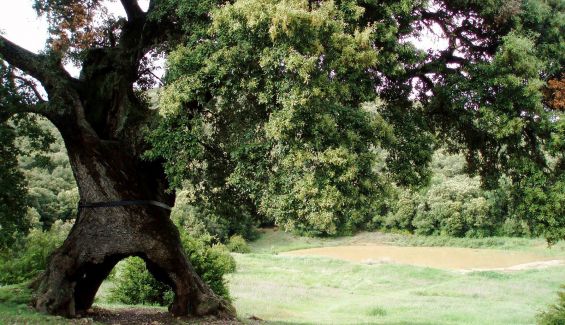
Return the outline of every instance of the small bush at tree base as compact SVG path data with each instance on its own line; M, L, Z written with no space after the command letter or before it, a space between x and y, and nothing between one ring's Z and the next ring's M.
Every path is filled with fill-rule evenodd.
M197 273L210 287L216 294L230 300L229 291L223 275L235 272L236 266L234 258L229 253L229 251L225 245L219 244L210 246L210 243L204 240L188 236L188 235L181 233L181 238L184 249L190 262Z
M126 304L165 305L171 304L173 295L171 291L170 287L156 280L147 270L144 261L138 257L131 257L118 265L116 275L116 286L112 290L109 299L112 302L118 302Z

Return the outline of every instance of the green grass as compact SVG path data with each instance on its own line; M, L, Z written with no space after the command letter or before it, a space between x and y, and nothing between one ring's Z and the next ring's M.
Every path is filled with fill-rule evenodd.
M277 253L291 250L326 246L353 245L369 243L402 246L442 246L514 250L565 258L565 245L561 244L549 248L543 239L512 238L485 238L479 239L417 236L400 234L362 233L352 237L345 237L321 239L295 236L281 231L265 230L258 240L250 244L253 254L235 254L238 267L237 273L230 276L230 287L239 315L244 319L253 315L276 324L534 324L537 315L555 300L559 285L565 282L565 267L561 266L543 269L514 272L497 272L489 271L465 273L404 265L383 264L369 265L316 257L296 257L277 255Z
M315 257L295 257L260 254L237 255L238 272L230 276L230 287L238 313L243 319L254 315L262 319L276 323L325 324L533 324L537 314L554 301L560 284L565 280L565 267L557 267L508 273L492 272L475 272L466 274L435 269L392 264L368 265Z
M45 315L35 311L28 305L31 298L31 292L24 283L20 285L15 285L0 287L0 324L3 325L21 324L32 325L39 324L62 325L78 324L81 322L77 320L69 320L62 317ZM87 324L95 324L97 323L91 322ZM83 320L81 324L85 324Z
M14 305L25 304L29 302L31 298L31 291L26 284L18 284L20 285L0 286L0 304L9 304Z

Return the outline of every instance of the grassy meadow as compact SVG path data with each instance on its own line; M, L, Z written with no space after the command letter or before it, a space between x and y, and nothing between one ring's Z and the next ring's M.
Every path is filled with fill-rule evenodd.
M236 254L238 271L230 276L230 287L238 313L242 319L254 316L276 324L534 324L536 315L554 301L560 284L565 283L565 266L510 272L483 271L466 273L405 265L355 263L320 257L297 257L276 255L280 252L303 248L373 243L403 246L442 246L483 248L530 252L561 259L565 258L565 245L560 244L549 249L544 241L520 238L494 238L476 239L410 236L398 234L362 233L356 236L333 239L306 238L293 236L280 231L267 231L260 239L251 244L252 254Z
M533 253L557 259L565 259L565 243L548 248L543 240L515 238L456 239L452 238L411 236L400 234L362 233L352 237L326 239L298 237L279 231L267 230L252 244L250 254L234 254L237 264L237 272L229 276L230 291L241 322L255 324L257 317L267 324L534 324L538 313L555 301L558 287L565 282L565 265L509 272L503 271L461 272L422 267L381 263L371 264L350 262L313 256L302 257L286 256L277 253L304 248L364 244L386 244L400 246L440 246L482 248ZM77 324L77 320L71 321L37 314L25 306L26 290L15 286L0 288L0 324ZM102 287L97 298L97 306L113 309L127 307L105 303L105 297L113 285L108 280Z
M321 258L286 257L250 254L237 256L239 271L231 277L232 292L240 316L246 318L252 315L277 323L310 324L533 324L537 313L554 300L556 289L565 279L565 269L560 267L511 273L481 272L462 274L434 269L395 265L364 265Z

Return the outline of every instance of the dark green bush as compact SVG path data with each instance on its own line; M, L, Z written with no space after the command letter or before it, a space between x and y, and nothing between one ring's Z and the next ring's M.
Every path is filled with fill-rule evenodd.
M20 283L32 279L44 270L46 266L48 258L55 249L60 246L68 234L72 226L72 222L62 222L61 220L54 222L50 230L46 231L39 229L32 229L23 241L17 244L11 249L3 251L0 255L0 284L4 285Z
M170 287L159 282L148 272L142 259L138 258L129 258L118 265L118 270L114 279L115 286L111 291L109 301L127 304L167 305L172 302L173 294ZM181 229L181 239L186 254L196 272L200 275L204 282L208 284L215 293L229 300L229 291L223 275L235 271L235 260L230 256L227 248L223 245L210 245L209 238L196 238L189 235Z
M229 253L229 251L225 245L219 244L210 246L209 242L183 234L182 239L183 245L188 258L198 274L211 288L215 293L229 300L229 291L223 275L235 272L236 266L235 261Z
M432 165L433 169L433 177L430 185L415 191L395 187L396 196L390 203L391 208L383 219L383 227L387 229L406 231L422 235L437 235L455 237L468 237L477 238L500 235L505 236L530 236L531 232L529 227L512 204L511 195L512 182L506 177L500 178L499 188L488 191L482 188L479 177L470 177L465 173L463 156L457 155L448 155L441 151L435 153Z
M550 306L548 310L542 313L538 317L538 324L543 325L565 325L565 284L561 291L557 294L559 295L558 302L554 305Z
M245 239L242 236L238 235L233 235L235 236L231 236L227 244L227 248L228 248L230 252L243 253L248 253L250 252L250 248L247 243Z

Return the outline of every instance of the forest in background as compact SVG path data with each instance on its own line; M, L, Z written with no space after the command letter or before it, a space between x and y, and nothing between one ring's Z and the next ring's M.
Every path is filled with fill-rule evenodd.
M397 231L422 235L439 235L459 237L517 236L531 236L532 232L524 218L512 203L510 183L502 179L498 188L491 190L482 189L479 176L471 177L465 171L465 160L461 155L449 154L440 148L434 154L431 165L431 179L429 185L421 188L408 189L395 186L390 189L383 205L382 214L365 217L363 227L351 229L338 235L350 235L358 231ZM49 230L54 223L72 221L76 215L79 197L66 152L60 136L54 127L46 120L41 120L40 124L55 140L47 151L33 151L29 154L19 155L19 170L25 177L27 185L27 204L26 221L31 229ZM269 220L260 215L247 216L247 222L242 222L242 215L233 215L238 212L234 206L223 214L204 213L204 206L199 206L189 190L184 189L179 193L175 207L174 215L181 216L193 232L204 232L212 236L219 242L226 242L232 235L240 235L249 240L254 238L257 227L270 227L277 226L274 220ZM23 153L29 146L28 140L24 137L19 139L18 146ZM316 234L306 229L296 229L296 233L310 235Z

